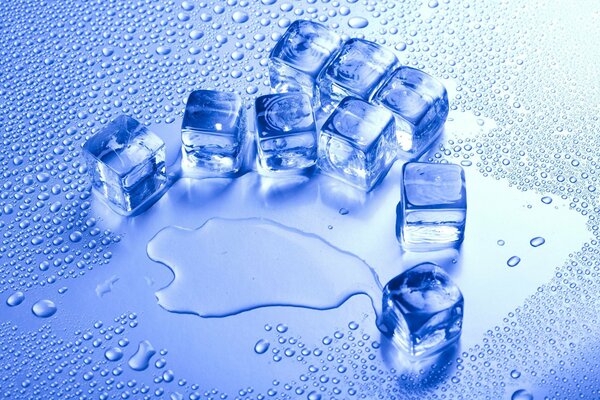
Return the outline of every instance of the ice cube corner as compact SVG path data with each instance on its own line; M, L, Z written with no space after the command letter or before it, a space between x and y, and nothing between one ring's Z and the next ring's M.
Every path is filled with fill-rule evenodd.
M92 187L98 192L118 211L123 214L130 214L161 190L167 181L165 163L165 145L162 139L136 120L126 115L120 115L91 137L84 144L83 149L91 179Z

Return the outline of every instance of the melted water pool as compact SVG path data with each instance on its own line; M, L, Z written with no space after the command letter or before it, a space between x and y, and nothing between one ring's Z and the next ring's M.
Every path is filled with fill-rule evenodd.
M160 305L168 311L180 313L191 313L206 318L229 316L261 307L276 306L289 306L323 310L338 307L352 296L363 294L370 298L375 312L379 315L382 287L377 274L366 262L354 254L337 248L318 236L262 218L232 219L212 218L195 230L172 227L163 228L148 244L147 251L150 258L169 267L174 275L173 282L156 293Z

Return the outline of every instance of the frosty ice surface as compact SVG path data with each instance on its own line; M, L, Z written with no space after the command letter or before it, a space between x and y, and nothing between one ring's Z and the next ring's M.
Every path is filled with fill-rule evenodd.
M393 52L373 42L361 39L349 39L337 54L322 70L317 80L317 84L319 92L319 103L325 113L330 113L345 96L352 96L367 100L387 73L391 72L397 63L397 59Z
M255 103L256 113L256 138L259 166L262 173L280 172L302 172L315 164L317 151L317 137L314 117L309 95L298 92L266 95L257 98Z
M346 97L324 123L320 131L318 151L318 167L325 173L367 191L371 190L378 181L383 178L391 166L395 156L396 144L393 114L384 108L372 105L358 98Z
M425 357L442 351L459 338L461 332L464 307L464 300L460 290L451 280L445 271L437 265L430 263L422 263L404 272L393 279L385 286L383 294L383 313L381 321L382 329L391 337L394 344L409 355L413 357Z
M395 70L386 80L373 96L373 102L380 104L391 110L396 118L396 130L399 148L399 157L407 159L414 159L426 151L439 135L441 128L447 117L449 108L447 92L443 84L431 76L420 70L403 66Z
M455 246L462 242L464 233L467 204L464 172L461 166L450 164L438 164L411 162L404 165L402 176L402 198L398 207L397 224L397 235L403 246L408 250L425 251Z
M90 138L83 147L89 171L91 175L93 188L100 192L106 199L124 213L130 213L154 194L160 190L166 181L165 164L165 146L163 141L139 122L128 116L122 114Z
M269 65L270 84L273 92L278 93L293 91L303 91L313 98L314 80L330 56L337 51L341 43L340 37L324 26L314 22L302 20L297 20L291 24L285 33L277 43L270 54Z
M192 174L198 173L207 176L221 176L235 174L241 167L244 147L247 141L245 110L241 97L237 93L206 90L196 90L189 95L182 123L182 149L183 157L182 164L185 171Z

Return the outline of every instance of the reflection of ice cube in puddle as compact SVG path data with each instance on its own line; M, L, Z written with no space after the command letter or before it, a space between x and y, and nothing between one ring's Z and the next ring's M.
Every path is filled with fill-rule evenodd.
M460 338L464 305L462 293L442 268L432 263L422 263L404 272L393 279L385 286L383 296L383 312L380 327L386 334L390 335L394 344L408 355L414 357L423 357L432 355L440 352Z

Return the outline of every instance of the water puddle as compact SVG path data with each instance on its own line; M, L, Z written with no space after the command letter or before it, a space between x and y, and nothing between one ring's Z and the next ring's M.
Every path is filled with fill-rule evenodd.
M149 258L170 268L174 275L172 282L156 293L160 305L170 312L195 314L205 318L229 316L261 307L278 306L301 307L320 310L337 308L352 296L363 294L370 298L376 315L380 316L382 286L376 273L366 262L354 254L337 248L320 237L267 219L256 218L238 219L212 218L194 230L171 226L162 229L148 242L147 251Z

